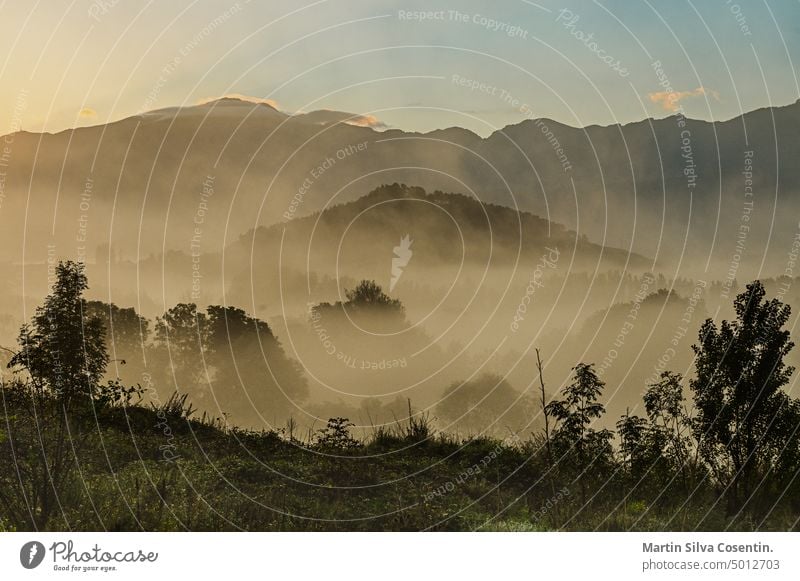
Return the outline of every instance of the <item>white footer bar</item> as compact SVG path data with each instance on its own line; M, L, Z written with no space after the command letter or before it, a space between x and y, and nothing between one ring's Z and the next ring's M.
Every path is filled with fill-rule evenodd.
M800 536L795 533L1 533L0 538L0 579L47 579L51 578L129 580L178 578L178 574L190 579L263 579L375 581L443 580L534 579L550 578L600 580L703 578L730 579L800 579Z

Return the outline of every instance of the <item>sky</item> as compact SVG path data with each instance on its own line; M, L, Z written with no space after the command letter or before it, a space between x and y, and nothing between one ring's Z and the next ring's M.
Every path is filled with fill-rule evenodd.
M796 64L800 62L800 1L708 0L501 1L271 0L206 0L193 2L142 0L0 0L0 134L17 130L57 132L71 127L99 124L159 108L190 105L231 94L266 100L287 113L327 109L363 114L377 126L424 132L451 126L465 127L483 135L531 117L545 117L575 126L624 123L681 112L690 117L721 121L760 107L795 103L800 93Z

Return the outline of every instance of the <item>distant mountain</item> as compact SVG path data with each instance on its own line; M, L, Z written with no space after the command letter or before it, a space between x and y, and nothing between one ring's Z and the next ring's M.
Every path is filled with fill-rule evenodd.
M247 231L315 212L329 205L351 201L384 183L402 182L434 190L462 192L486 202L529 211L585 235L595 243L626 248L658 259L663 269L675 268L683 252L683 267L703 272L707 261L722 275L735 263L734 274L741 279L764 263L768 273L784 270L797 226L800 183L800 103L753 111L731 120L715 123L671 117L623 125L574 128L549 120L529 120L502 129L485 138L459 127L422 134L392 129L377 132L373 119L337 112L317 112L291 116L265 104L227 99L196 106L158 110L105 125L48 134L18 133L10 136L12 154L5 178L0 224L6 237L0 260L46 259L48 241L66 255L88 252L109 241L129 260L168 249L189 252L193 241L205 252L218 251ZM738 241L746 225L745 243Z
M439 192L426 193L423 188L394 184L382 186L355 201L335 205L312 215L253 230L225 248L224 269L230 282L228 300L238 304L251 304L254 299L266 307L330 299L343 291L334 281L373 279L389 290L393 285L393 260L404 237L408 240L409 253L394 282L400 295L416 286L436 283L445 289L457 280L460 287L448 293L450 302L461 293L472 295L482 286L501 289L511 280L522 281L512 295L518 301L538 264L542 276L570 271L619 270L645 271L652 261L640 255L595 244L562 226L528 213L493 204L484 204L469 196ZM541 266L544 258L549 265Z

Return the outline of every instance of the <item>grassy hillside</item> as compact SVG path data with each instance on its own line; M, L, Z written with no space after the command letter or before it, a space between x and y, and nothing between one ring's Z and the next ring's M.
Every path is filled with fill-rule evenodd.
M197 418L186 394L160 399L154 385L130 386L104 378L110 358L105 341L105 325L82 296L88 284L81 264L64 261L57 266L53 291L19 334L18 349L8 363L15 375L0 388L0 528L16 530L553 530L792 530L800 528L800 402L785 391L794 370L783 361L794 346L785 328L791 309L776 299L767 299L763 284L755 280L734 300L735 320L704 321L695 346L695 374L689 379L667 370L644 388L642 416L626 412L609 430L602 396L608 387L592 364L576 363L570 381L549 398L537 349L539 409L525 409L530 421L503 441L491 437L463 438L436 431L437 420L408 406L407 419L376 426L358 439L348 418L336 417L301 434L291 419L285 429L254 432L231 426L227 420L204 415ZM157 325L167 336L172 362L182 346L178 330L194 319L195 329L213 338L224 317L229 333L236 324L268 334L269 328L239 311L210 307L201 326L197 310L185 305ZM202 379L197 369L172 368L186 386ZM325 308L368 308L353 295L348 304ZM475 408L454 409L453 420ZM211 390L208 397L224 397L225 391Z
M500 440L485 438L462 440L435 433L426 417L388 429L376 428L365 441L353 439L347 427L335 421L302 439L283 431L258 433L225 428L208 418L194 419L186 402L177 397L161 406L117 405L74 414L70 422L69 457L74 464L54 495L50 516L42 523L28 508L49 482L38 460L43 445L53 459L58 444L53 421L35 426L26 420L34 398L40 419L61 413L55 400L33 396L24 387L5 385L3 393L0 493L2 525L6 530L139 530L162 531L203 530L358 531L403 530L656 530L789 529L797 527L789 498L782 508L757 517L749 514L730 519L709 485L701 483L687 498L681 496L679 486L636 490L619 466L595 466L592 475L584 475L593 493L581 499L580 484L559 469L549 470L542 437Z

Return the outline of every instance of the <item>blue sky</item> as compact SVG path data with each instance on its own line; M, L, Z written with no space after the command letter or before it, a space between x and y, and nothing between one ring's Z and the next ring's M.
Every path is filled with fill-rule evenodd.
M798 99L797 65L800 60L800 3L796 0L737 2L672 0L535 2L523 0L441 2L366 0L323 0L306 4L282 0L167 2L134 0L47 0L23 3L0 0L0 133L18 128L53 131L122 118L149 109L192 103L230 93L274 100L286 112L332 109L372 115L390 127L422 131L458 124L484 134L532 116L552 118L571 125L611 124L667 115L679 107L690 117L721 120L758 107L789 104ZM652 66L659 60L670 87L666 92ZM430 12L422 22L413 13L418 11Z

